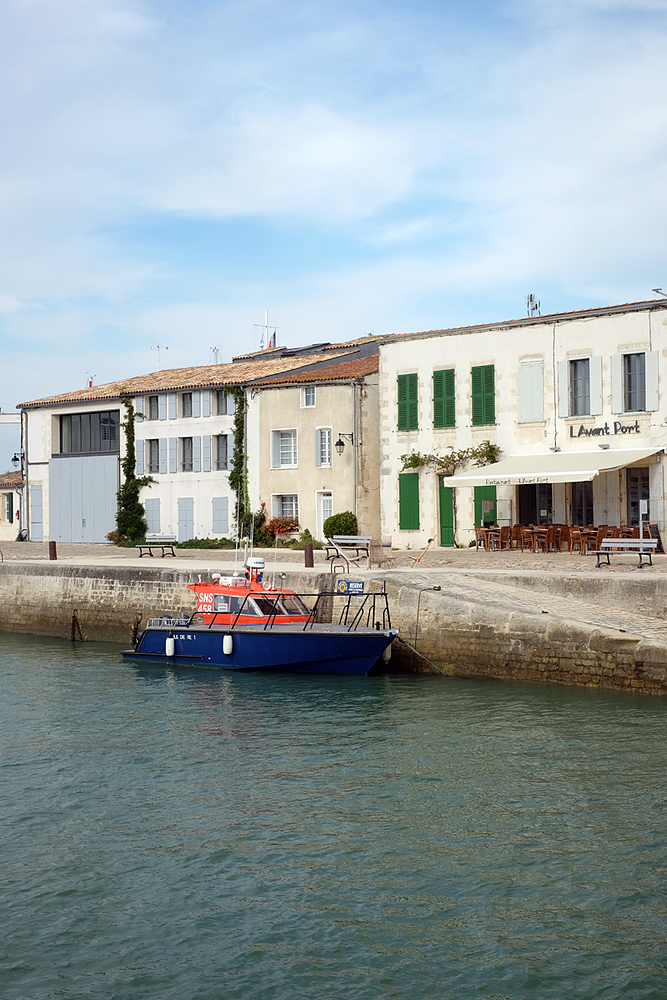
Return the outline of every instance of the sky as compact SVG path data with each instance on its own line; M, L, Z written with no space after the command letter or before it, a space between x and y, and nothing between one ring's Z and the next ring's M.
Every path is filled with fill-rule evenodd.
M645 300L667 284L667 0L242 0L3 0L0 10L0 409L8 413L20 402L155 370L210 363L216 347L221 361L258 348L266 308L280 344L290 346L523 317L529 292L540 300L542 313ZM20 442L15 428L0 428L0 473Z

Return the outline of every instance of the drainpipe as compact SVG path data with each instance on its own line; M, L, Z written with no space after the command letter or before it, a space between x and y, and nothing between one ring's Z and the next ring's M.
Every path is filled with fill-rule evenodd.
M355 383L351 382L352 396L353 422L353 513L356 518L357 510L357 452L358 440L357 429L356 396Z
M21 410L21 453L22 457L21 466L24 481L22 502L19 523L19 531L25 526L28 533L28 540L30 540L29 521L29 499L28 470L29 466L28 455L28 411Z

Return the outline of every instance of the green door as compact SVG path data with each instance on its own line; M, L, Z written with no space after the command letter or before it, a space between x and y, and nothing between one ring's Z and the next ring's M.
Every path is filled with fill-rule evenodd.
M496 499L496 486L481 486L474 488L474 519L475 526L483 526L484 524L497 522Z
M452 488L443 486L443 480L440 476L439 481L439 501L440 523L440 546L453 547L454 543L453 493Z

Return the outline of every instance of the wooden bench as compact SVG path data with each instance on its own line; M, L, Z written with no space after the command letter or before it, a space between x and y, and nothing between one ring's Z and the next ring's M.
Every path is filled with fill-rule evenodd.
M370 554L369 548L372 536L333 535L331 539L327 539L326 552L326 561L332 557L343 559L349 567L350 562L357 563L364 557L369 558Z
M157 548L161 549L161 557L164 557L167 552L175 557L174 545L176 541L176 536L166 534L162 535L154 533L147 533L145 543L138 544L140 559L146 553L153 558L153 549Z
M597 559L596 568L600 568L600 560L602 556L606 556L608 565L610 565L609 557L611 553L639 553L639 561L638 568L642 568L644 564L643 559L648 556L648 563L652 566L652 555L656 550L658 543L657 539L608 538L601 539L600 549L595 551Z

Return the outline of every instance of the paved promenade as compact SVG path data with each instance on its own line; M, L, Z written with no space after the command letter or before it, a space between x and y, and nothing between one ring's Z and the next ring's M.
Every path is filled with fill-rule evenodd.
M440 587L442 591L467 603L483 605L498 610L507 608L625 632L662 641L667 640L667 556L655 556L653 567L637 568L637 555L612 556L612 566L595 569L595 557L566 554L534 554L514 551L492 552L436 548L429 550L420 564L414 566L410 557L419 553L400 551L396 553L396 568L370 570L356 566L350 574L356 578L392 579L394 583L414 587ZM138 557L135 549L119 548L112 545L58 544L58 561L68 565L135 567L160 571L176 570L206 575L212 572L233 570L235 557L234 550L177 549L178 557ZM315 569L305 571L303 552L280 550L255 550L266 560L266 576L270 579L273 572L290 574L319 574L329 570L322 551L315 551ZM5 562L48 561L48 543L11 543L0 543L0 551Z

